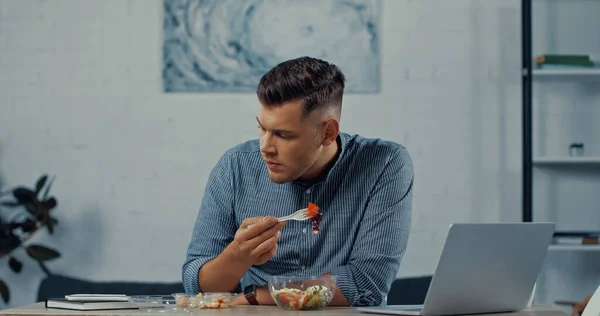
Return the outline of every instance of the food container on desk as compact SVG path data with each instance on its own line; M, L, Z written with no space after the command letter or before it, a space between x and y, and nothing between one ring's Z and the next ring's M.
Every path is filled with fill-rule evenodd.
M332 275L327 275L323 276L273 276L268 279L268 289L274 301L280 308L288 310L320 310L329 305L335 293L336 283L336 277Z
M202 292L200 293L173 293L172 296L177 307L184 310L189 311L204 309L219 309L228 308L232 299L238 295L234 293L220 292Z
M129 301L136 305L139 309L147 312L164 313L171 313L177 311L184 311L186 310L177 307L175 300L171 296L149 295L134 295L129 297Z

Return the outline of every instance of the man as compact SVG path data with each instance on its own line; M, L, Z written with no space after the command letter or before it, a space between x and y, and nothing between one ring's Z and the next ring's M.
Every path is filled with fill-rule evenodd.
M233 147L220 158L210 175L182 270L183 284L187 292L224 292L243 291L245 295L235 304L274 304L265 286L270 275L335 275L338 287L331 304L358 306L382 304L396 276L407 244L411 218L413 167L409 153L403 146L389 141L365 138L340 132L340 120L345 78L339 67L318 59L303 57L280 63L261 78L257 91L260 104L257 120L260 138ZM319 206L322 217L317 234L310 221L293 221L278 223L277 218L307 207L309 201Z
M572 311L571 316L580 316L582 315L590 300L592 296L592 294L586 296L582 301L571 304L572 308Z

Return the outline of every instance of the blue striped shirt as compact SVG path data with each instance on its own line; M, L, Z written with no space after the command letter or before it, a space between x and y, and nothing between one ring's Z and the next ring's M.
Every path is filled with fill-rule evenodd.
M319 234L313 234L311 221L289 221L281 231L276 255L263 265L251 267L240 282L240 289L250 284L266 285L269 275L309 275L314 276L332 272L337 278L337 286L353 306L379 305L385 302L387 294L396 276L407 245L411 220L413 173L412 160L406 148L394 142L340 133L341 151L334 165L322 180L308 187L298 182L278 184L271 181L260 153L258 140L247 141L228 150L219 160L210 175L182 270L183 285L187 292L201 292L198 277L199 269L208 261L216 257L233 240L235 233L244 219L259 216L285 216L307 206L309 201L318 205L323 213Z

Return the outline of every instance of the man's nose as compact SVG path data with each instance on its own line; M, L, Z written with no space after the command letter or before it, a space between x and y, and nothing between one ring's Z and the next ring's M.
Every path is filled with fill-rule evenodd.
M260 148L261 152L271 154L276 152L272 137L268 133L263 135L260 139Z

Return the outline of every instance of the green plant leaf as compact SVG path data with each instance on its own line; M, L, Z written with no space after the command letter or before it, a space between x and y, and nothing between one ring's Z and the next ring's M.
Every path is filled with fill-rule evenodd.
M23 187L18 187L13 190L13 195L17 201L23 204L33 202L36 198L36 193L33 191L27 188Z
M17 202L11 201L3 201L5 202L1 202L0 205L8 207L17 207L21 205Z
M46 226L50 235L52 235L54 231L54 224L50 218L48 217L46 224Z
M11 233L10 235L6 237L0 238L0 258L5 256L11 253L14 249L18 248L21 244L21 239L17 236Z
M50 180L46 188L42 198L44 200L46 200L47 197L54 181L55 177L53 176Z
M38 213L37 211L36 204L35 204L31 202L25 202L27 203L23 203L23 205L30 214L34 216Z
M13 272L17 273L21 273L20 272L22 269L23 264L20 261L13 257L10 257L9 262L9 266Z
M26 233L31 233L35 231L37 227L36 224L33 220L28 218L29 219L24 220L20 225L22 231Z
M40 245L30 245L26 247L26 251L30 257L40 261L45 261L54 259L60 257L60 253L53 249Z
M48 177L47 175L43 175L37 180L36 187L36 196L37 196L43 187Z
M4 302L7 303L9 302L10 298L10 293L7 285L4 281L0 279L0 295L1 295Z
M41 203L44 209L45 208L46 210L50 210L57 206L57 200L53 197L52 197L45 201L44 201Z

